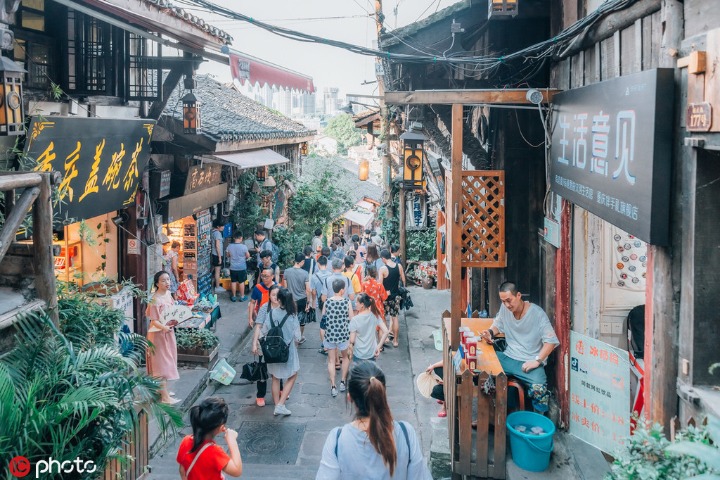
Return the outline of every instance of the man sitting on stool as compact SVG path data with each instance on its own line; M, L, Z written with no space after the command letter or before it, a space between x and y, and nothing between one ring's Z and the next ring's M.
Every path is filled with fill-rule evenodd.
M535 411L543 414L548 411L549 394L547 386L547 377L544 369L547 359L559 342L552 326L546 314L539 306L522 300L521 294L513 282L505 282L499 286L499 295L502 305L490 329L481 332L481 336L489 343L493 342L494 336L500 333L505 334L507 349L503 352L496 353L506 375L516 377L526 385Z

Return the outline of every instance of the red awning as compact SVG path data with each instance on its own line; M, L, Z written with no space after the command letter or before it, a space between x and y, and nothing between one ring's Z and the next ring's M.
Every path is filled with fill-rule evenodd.
M247 80L253 85L260 83L261 86L268 84L279 88L304 91L312 94L315 90L312 77L307 76L251 56L237 52L232 51L229 55L231 72L233 78L238 80L244 85Z

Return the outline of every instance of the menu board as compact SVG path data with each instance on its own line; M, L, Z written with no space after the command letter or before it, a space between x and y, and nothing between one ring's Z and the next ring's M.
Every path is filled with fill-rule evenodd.
M630 434L630 366L628 352L587 336L571 331L570 412L570 433L605 452L612 453L623 444Z
M211 242L212 220L209 210L204 210L196 213L197 231L197 287L198 293L202 296L206 296L212 293L212 277L213 275L211 261Z

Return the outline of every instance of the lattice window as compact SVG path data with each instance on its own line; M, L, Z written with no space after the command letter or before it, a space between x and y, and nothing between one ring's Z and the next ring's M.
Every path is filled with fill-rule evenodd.
M133 33L129 33L126 38L126 50L127 78L126 82L127 88L126 96L128 100L144 100L155 101L161 98L161 71L160 64L157 60L161 57L161 47L158 43L150 41Z
M462 171L462 243L461 266L466 267L490 267L501 268L506 266L505 233L505 196L504 171L490 170L486 171Z
M111 94L114 86L112 65L115 55L111 33L111 26L94 18L68 8L68 20L67 24L68 38L67 52L68 72L68 90L77 93Z

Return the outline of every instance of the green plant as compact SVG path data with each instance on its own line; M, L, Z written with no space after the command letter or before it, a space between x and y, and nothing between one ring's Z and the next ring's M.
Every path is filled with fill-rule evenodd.
M718 452L717 445L711 446L710 430L703 427L696 427L690 426L685 430L677 434L676 439L671 443L663 433L662 425L657 424L647 425L639 421L633 435L627 439L625 446L617 452L609 474L605 479L620 480L673 480L689 478L701 475L706 479L717 477L707 475L720 472L718 468L702 459L697 458L696 454L710 449Z
M251 238L258 225L262 223L266 217L266 213L261 208L262 201L261 192L261 187L257 184L254 171L247 170L242 173L238 179L238 186L240 198L236 203L233 212L233 221L237 229L240 230L245 238Z
M382 232L385 236L387 242L391 244L399 244L399 218L398 214L399 206L399 189L397 184L393 184L390 192L389 199L378 208L378 217L381 223Z
M91 334L86 339L73 340L57 329L45 313L31 313L22 317L15 325L16 331L15 348L0 358L0 414L2 421L0 432L0 465L7 465L12 456L21 455L33 462L51 457L59 462L72 461L76 458L93 461L97 466L97 471L102 472L107 461L117 458L127 462L127 456L121 453L129 434L138 422L138 408L144 408L156 419L163 435L176 434L183 418L174 408L159 402L159 381L145 374L138 366L147 343L143 336L119 334L120 341L130 341L133 346L125 356L115 338L110 341L97 332L97 325L79 316L72 321ZM52 480L62 478L61 473L44 477Z
M324 131L325 135L334 139L338 142L338 154L343 155L347 154L348 148L360 144L362 140L361 132L355 125L351 115L347 114L340 114L333 117L328 123Z
M281 266L292 266L295 254L302 251L305 246L310 244L316 228L323 229L342 212L350 208L351 202L348 192L338 187L335 175L335 168L343 168L329 162L326 167L317 175L306 175L300 179L297 192L289 199L288 208L288 216L290 220L287 225L279 227L273 231L273 241L280 247L281 253L279 262Z
M177 347L188 350L192 349L211 350L219 344L219 338L209 330L205 329L187 328L176 328L176 335Z
M436 231L433 225L423 230L408 231L406 234L407 244L407 260L413 260L428 261L435 258L436 254Z

